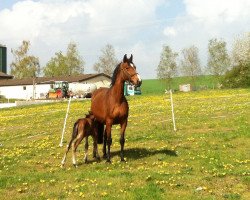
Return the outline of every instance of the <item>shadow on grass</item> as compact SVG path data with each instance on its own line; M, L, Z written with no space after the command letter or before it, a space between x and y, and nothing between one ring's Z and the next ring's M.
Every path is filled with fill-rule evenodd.
M127 159L131 160L135 160L144 158L160 154L177 157L178 156L175 151L167 149L156 150L156 149L137 148L130 148L124 150L124 155ZM82 162L82 160L78 160L78 166L91 164L95 162L101 162L107 159L102 158L102 153L100 153L101 159L102 160L98 160L89 156L87 163ZM120 156L120 150L114 151L113 152L111 148L111 161L113 156Z
M134 160L143 158L148 157L159 154L162 154L170 156L177 156L176 152L172 150L166 149L157 150L153 149L139 148L132 148L128 149L125 149L124 152L124 156L130 159ZM113 156L120 155L120 150L112 152L111 153L111 157Z

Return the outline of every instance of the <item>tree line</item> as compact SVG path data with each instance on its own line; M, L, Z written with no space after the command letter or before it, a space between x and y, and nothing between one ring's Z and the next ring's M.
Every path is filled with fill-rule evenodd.
M65 55L62 51L56 52L54 56L47 62L46 66L42 67L40 65L39 58L35 56L29 54L29 50L31 45L29 41L23 41L21 45L16 50L12 49L11 52L14 58L12 63L10 65L11 73L15 78L19 79L31 77L38 77L42 75L47 77L75 75L84 73L85 63L77 48L76 43L72 42L69 43ZM111 76L113 72L114 68L118 62L115 56L115 51L112 45L108 44L101 50L102 55L99 58L98 62L95 63L93 67L94 70L99 73L103 73L107 74Z
M215 83L220 83L220 86L231 87L246 87L250 86L250 31L234 41L232 52L229 56L226 43L223 39L213 38L208 41L208 58L206 67L202 67L199 56L199 50L195 45L182 49L179 53L174 51L169 45L163 45L159 63L156 68L157 74L157 78L165 82L168 88L172 87L173 78L179 76L186 76L190 78L190 83L195 86L197 78L198 77L203 74L208 74L213 75ZM11 68L11 73L16 78L35 77L43 75L48 77L74 75L84 73L85 63L78 50L75 42L69 42L65 55L62 51L56 52L54 56L47 62L46 66L41 68L38 57L28 54L31 45L29 41L23 41L19 48L11 51L14 57L14 59L10 66ZM118 63L118 60L115 55L115 50L113 46L108 44L103 48L101 50L101 54L97 61L93 67L94 71L107 74L111 76L115 67Z

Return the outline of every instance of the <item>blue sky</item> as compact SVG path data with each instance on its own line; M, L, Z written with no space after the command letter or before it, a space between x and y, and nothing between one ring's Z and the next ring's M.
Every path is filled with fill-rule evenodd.
M41 65L44 66L55 53L61 50L65 51L69 42L73 41L77 43L79 51L86 63L85 73L93 73L93 66L100 55L100 50L108 43L114 46L118 60L121 60L125 53L134 55L134 61L142 78L156 78L156 69L159 63L160 55L163 45L168 45L175 51L179 53L182 49L194 45L199 48L199 55L202 65L205 66L207 61L207 48L208 40L215 37L221 38L227 42L229 54L230 53L234 39L245 32L250 32L250 1L248 0L176 0L129 0L125 1L121 0L27 0L20 1L14 0L0 0L0 30L5 30L0 32L0 43L6 45L8 49L8 63L12 62L11 48L16 48L21 45L22 40L30 40L31 44L30 53L40 58Z

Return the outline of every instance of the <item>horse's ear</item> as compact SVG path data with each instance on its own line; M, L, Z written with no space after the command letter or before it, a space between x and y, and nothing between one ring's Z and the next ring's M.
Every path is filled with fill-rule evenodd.
M133 61L133 56L132 53L129 59L129 63L132 63Z
M127 62L128 58L127 59L127 54L125 54L123 60L124 63Z

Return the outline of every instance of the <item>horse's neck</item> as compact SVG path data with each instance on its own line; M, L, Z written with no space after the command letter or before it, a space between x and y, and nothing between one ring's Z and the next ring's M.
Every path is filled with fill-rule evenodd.
M124 97L124 81L120 79L119 78L111 88L112 97L113 95L117 100L118 101L120 102L123 101Z

